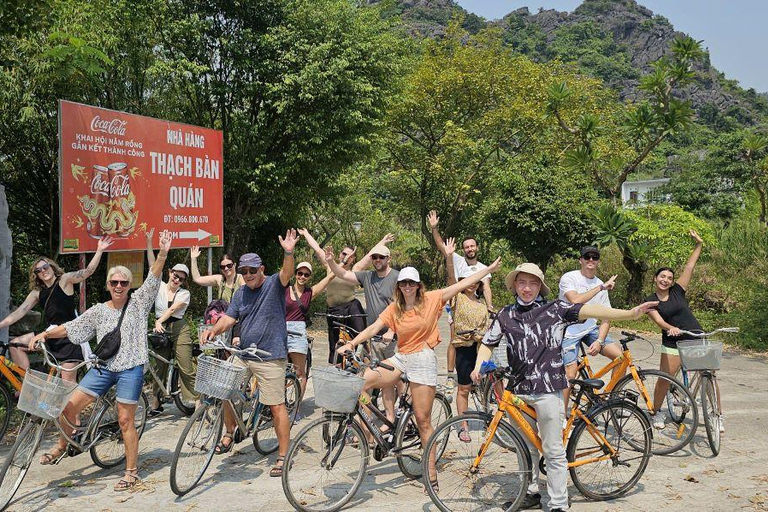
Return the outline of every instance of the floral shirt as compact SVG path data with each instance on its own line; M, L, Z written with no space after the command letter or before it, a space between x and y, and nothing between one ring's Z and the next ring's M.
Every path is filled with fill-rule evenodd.
M161 283L159 278L150 273L140 288L133 293L128 304L121 328L121 347L115 356L107 362L106 369L113 372L118 372L148 363L147 343L148 317ZM87 342L96 335L96 340L101 340L105 335L117 327L121 312L111 308L104 303L100 303L93 306L76 319L64 324L69 339L72 343L79 344Z

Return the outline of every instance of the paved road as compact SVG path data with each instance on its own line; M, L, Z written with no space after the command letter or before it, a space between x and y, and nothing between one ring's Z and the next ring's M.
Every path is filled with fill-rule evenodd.
M644 475L635 491L616 501L599 503L588 502L571 486L572 510L598 511L691 510L768 510L768 391L768 358L727 351L720 376L728 426L720 456L712 459L702 428L690 447L672 456L652 458ZM144 484L133 492L115 493L112 488L123 472L100 470L93 465L88 455L63 460L58 466L43 468L35 462L10 509L27 511L48 510L213 510L217 509L279 512L290 509L278 479L267 476L275 456L265 459L257 454L249 440L239 444L233 453L215 458L200 486L184 498L177 498L170 490L168 483L171 454L186 420L174 411L150 421L140 445L140 468ZM349 509L356 510L403 511L435 509L422 493L420 484L403 478L392 458L379 463L372 462L362 487ZM636 359L650 358L640 366L655 367L658 363L658 342L653 355L649 346L638 343L633 348ZM319 364L328 359L323 330L313 330L318 340L315 346L315 361ZM315 416L311 382L303 409ZM438 350L444 371L446 343L442 343ZM441 328L447 335L447 325L442 319ZM54 442L50 437L43 446L48 447Z

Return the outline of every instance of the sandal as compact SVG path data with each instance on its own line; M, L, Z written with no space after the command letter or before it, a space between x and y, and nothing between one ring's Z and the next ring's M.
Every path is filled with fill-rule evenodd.
M122 491L129 490L135 487L142 482L138 475L138 468L134 468L132 469L126 469L124 477L114 486L114 491Z
M147 414L148 419L149 418L153 418L159 415L163 412L164 412L164 409L162 405L161 405L156 408L151 409Z
M57 446L50 452L44 453L39 460L40 465L54 465L59 463L66 455L66 449L63 449Z
M440 492L439 491L438 479L435 475L434 479L430 478L429 482L429 486L432 487L435 492L436 493ZM423 490L424 494L428 496L429 495L429 491L428 490L427 485L425 485Z
M220 454L228 453L232 448L234 444L234 438L233 434L229 433L225 433L222 437L221 441L216 445L215 449L215 453ZM224 439L229 439L229 443L224 444Z
M471 442L471 438L468 429L461 427L458 433L458 436L459 440L465 443L467 443Z
M283 456L278 456L275 464L271 469L269 473L269 477L282 477L284 464L276 465L279 463L284 463L285 457Z

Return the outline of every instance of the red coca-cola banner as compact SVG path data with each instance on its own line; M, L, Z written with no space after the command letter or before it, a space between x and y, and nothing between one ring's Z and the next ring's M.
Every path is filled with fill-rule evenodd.
M95 252L98 238L104 235L113 236L117 242L109 249L114 251L143 250L146 246L145 232L154 228L157 232L166 228L174 234L174 247L223 246L223 139L220 131L120 112L60 100L59 121L60 251L64 253Z

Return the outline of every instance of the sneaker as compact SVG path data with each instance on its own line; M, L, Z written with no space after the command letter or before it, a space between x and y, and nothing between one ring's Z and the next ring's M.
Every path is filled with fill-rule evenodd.
M718 419L719 426L718 426L720 434L725 432L724 417L723 415L720 415Z
M541 509L541 495L538 493L533 494L527 493L525 497L519 506L519 510L537 509ZM512 505L512 501L503 503L503 509L509 509Z
M667 420L667 414L664 412L657 412L653 417L653 427L660 430L665 428Z
M447 377L446 384L446 394L450 396L453 392L455 388L455 382L454 375L450 373Z

